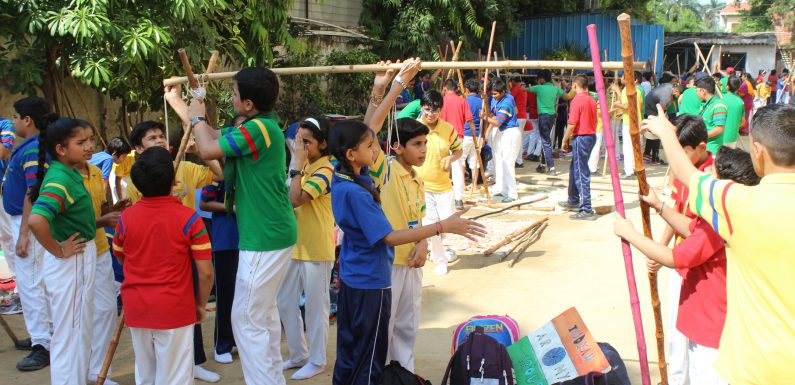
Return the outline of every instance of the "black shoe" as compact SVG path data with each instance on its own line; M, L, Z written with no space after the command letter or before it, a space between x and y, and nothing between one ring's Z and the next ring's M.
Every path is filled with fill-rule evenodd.
M44 368L50 364L50 352L41 345L34 345L32 348L30 353L16 364L16 368L21 371L36 371Z
M560 207L567 211L571 211L576 212L579 210L579 204L572 204L567 201L561 201L557 203Z
M461 200L455 200L455 206L456 210L462 210L464 207L463 201Z
M529 161L536 162L540 161L540 157L537 155L528 155L525 159Z
M598 217L596 213L592 212L581 211L577 213L570 216L569 218L573 220L583 220L592 221L597 219Z
M501 203L510 203L515 201L516 199L509 197L504 197L506 198L502 199Z
M493 194L492 197L503 197L505 196L501 193L495 193L497 194Z
M523 163L515 163L515 168L523 168L523 166L524 168Z
M539 164L536 168L536 172L541 173L543 173L542 174L546 172L546 169L544 165L543 164Z
M16 341L15 346L17 350L27 351L31 351L32 349L32 345L31 340L32 339L28 338L27 339L23 339Z
M550 176L554 176L558 175L556 170L555 167L551 167L546 173L546 175Z

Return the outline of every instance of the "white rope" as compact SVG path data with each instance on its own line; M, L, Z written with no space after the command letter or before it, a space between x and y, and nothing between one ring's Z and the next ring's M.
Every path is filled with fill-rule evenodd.
M164 94L163 98L164 100L165 121L165 126L166 142L170 144L169 137L169 117L168 113L169 107L165 93Z

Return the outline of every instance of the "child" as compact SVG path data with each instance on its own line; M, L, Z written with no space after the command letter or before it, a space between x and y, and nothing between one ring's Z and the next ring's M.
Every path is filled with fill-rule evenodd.
M723 135L723 145L731 148L735 148L737 143L738 138L741 127L746 123L745 106L743 100L738 95L738 91L743 82L742 78L733 77L728 81L727 88L727 92L723 94L722 100L727 109L725 128Z
M202 322L205 316L205 308L213 280L209 238L203 223L195 211L183 205L178 198L170 195L176 177L170 155L166 149L155 146L140 153L131 171L131 178L143 196L139 202L123 212L116 228L113 247L117 257L124 267L125 280L121 290L126 324L130 329L135 356L136 384L190 384L194 379L193 325ZM198 274L198 296L194 295L192 263Z
M556 119L556 105L559 97L566 101L573 99L574 93L566 93L559 87L552 84L552 74L550 70L541 70L538 74L538 85L533 86L528 89L529 92L536 94L537 102L539 134L542 140L543 148L542 148L546 169L543 163L538 166L537 171L542 173L546 172L551 175L556 175L552 151L551 133Z
M477 180L479 176L479 164L477 158L477 150L482 149L484 144L483 133L480 129L481 123L480 114L482 107L482 99L478 96L479 82L474 79L468 79L465 84L465 89L466 101L471 112L473 118L472 122L475 129L475 134L474 136L477 141L477 148L472 135L471 127L467 125L464 129L464 134L462 142L462 156L459 160L463 168L468 165L473 180Z
M492 191L496 197L502 197L502 203L509 203L518 199L518 193L516 189L516 180L515 173L516 159L520 151L522 131L517 121L517 107L512 95L507 94L507 86L501 79L492 82L490 107L490 111L486 111L487 116L482 117L482 121L489 126L486 133L492 132L492 145L495 149L495 184Z
M284 180L286 161L284 136L276 119L274 105L278 97L279 83L277 76L267 68L244 68L234 76L232 103L236 114L245 116L248 121L235 128L215 131L207 124L205 107L202 101L193 100L188 108L188 114L191 118L199 154L205 161L225 157L224 178L227 191L225 203L228 210L239 214L236 218L240 234L239 246L240 252L232 316L232 323L246 382L253 384L284 383L280 350L281 327L277 307L277 290L285 271L297 237L295 217Z
M425 185L425 200L428 207L422 223L428 225L447 218L454 213L454 193L450 175L451 165L463 155L458 135L451 124L438 117L443 106L443 96L438 92L433 90L425 93L422 97L422 115L419 120L431 130L428 136L427 161L416 170ZM435 264L434 272L439 275L447 274L448 262L455 260L455 252L451 250L445 251L442 236L434 236L430 242L431 257Z
M674 176L682 183L688 183L691 193L689 199L693 212L707 221L726 242L727 260L727 312L725 326L721 337L716 369L722 379L732 384L773 384L795 375L795 370L791 364L795 359L795 333L791 320L795 318L795 308L790 297L795 288L791 274L795 269L795 261L792 257L795 241L791 234L789 219L795 217L795 205L786 204L795 194L795 107L786 105L770 105L759 110L750 127L751 153L755 171L763 178L758 186L748 187L729 181L718 180L696 169L676 140L672 124L660 116L644 121L643 128L660 137Z
M701 107L699 114L703 119L707 129L709 138L707 145L707 149L714 154L724 144L723 135L725 128L727 113L727 109L720 96L716 95L716 84L712 77L705 77L696 81L696 92L700 100L704 103Z
M509 80L509 86L510 94L514 100L516 109L517 125L519 127L521 135L519 142L519 148L518 155L515 160L516 168L523 168L523 162L522 145L524 142L525 131L528 115L527 107L528 105L528 92L525 84L521 76L514 74Z
M331 274L335 258L335 247L333 235L334 221L331 209L330 183L333 171L327 143L328 123L323 117L310 117L300 123L294 148L296 169L290 169L290 199L294 209L299 231L297 241L278 293L279 314L285 329L290 357L283 364L283 369L301 368L290 377L294 380L304 380L315 376L325 371L330 309L329 289ZM305 296L305 321L302 316L299 307L302 292ZM309 336L309 351L307 349L304 325Z
M91 197L83 184L82 178L76 167L84 162L93 152L92 130L74 119L62 118L50 114L44 119L48 124L42 126L39 142L38 165L35 184L27 195L32 205L28 222L31 231L45 250L42 274L47 293L53 331L51 345L51 384L72 384L85 381L88 377L93 326L94 296L94 283L97 257L95 244L96 224ZM48 154L52 161L45 167Z
M17 136L25 139L14 148L6 171L2 190L4 211L11 217L11 229L14 240L16 257L15 262L16 281L22 305L24 309L23 314L27 331L31 339L32 349L28 356L17 363L17 369L23 371L32 371L41 369L50 364L50 346L52 333L50 327L50 311L42 272L45 251L36 239L29 236L28 221L31 205L26 196L31 188L37 184L36 176L38 172L40 129L46 125L45 115L49 112L49 103L39 97L33 96L17 100L14 105L13 123Z
M466 100L458 94L459 90L458 83L449 78L445 83L443 102L439 119L452 125L457 133L459 142L463 142L465 129L474 130L473 116ZM452 165L451 170L454 190L455 204L455 210L463 209L464 175L462 160L459 158Z
M676 328L687 337L686 361L688 365L685 376L692 384L718 384L723 383L714 371L713 367L726 315L726 257L723 240L713 231L708 222L700 218L692 219L666 207L651 189L649 195L641 198L655 208L665 221L687 237L672 249L645 237L633 228L631 221L616 216L615 233L632 244L649 258L667 267L674 268L683 278L680 291ZM741 150L722 147L718 153L713 174L720 179L727 179L749 186L757 185L760 179L754 172L750 156Z
M132 149L121 137L116 137L107 142L106 150L94 153L88 163L100 168L102 173L102 179L104 180L105 188L110 194L111 191L109 181L111 172L114 166L120 164L125 160ZM115 182L116 191L121 191L121 178L117 175Z
M588 159L596 141L596 103L594 99L588 92L588 78L579 74L574 80L572 86L576 94L571 103L567 129L564 134L563 143L564 151L571 149L573 156L569 175L568 200L558 204L564 208L573 211L577 209L577 213L569 217L574 220L595 220L597 216L591 207L590 186L590 169L588 165Z

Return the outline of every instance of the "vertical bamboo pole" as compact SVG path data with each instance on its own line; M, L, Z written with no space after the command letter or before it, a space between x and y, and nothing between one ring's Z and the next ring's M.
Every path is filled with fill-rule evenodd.
M489 70L487 67L484 71L483 90L483 96L482 111L490 111L490 105L489 101L490 96L488 93L488 78ZM488 189L488 181L485 176L485 171L482 162L481 162L480 172L483 179L483 185L489 207L492 203L491 196ZM486 52L486 62L489 62L492 50L496 27L496 21L493 21L491 31L488 49ZM484 144L489 139L485 137L486 128L489 124L488 123L484 124L484 118L481 113L481 119L480 130L484 138ZM478 153L481 151L477 148L477 140L474 144Z
M194 75L185 50L181 47L178 51L181 63L189 81L189 87L192 89L198 89L199 87L198 82ZM174 169L177 170L179 165L183 158L192 132L192 128L189 124L187 127L184 127L184 133L179 146L174 163Z

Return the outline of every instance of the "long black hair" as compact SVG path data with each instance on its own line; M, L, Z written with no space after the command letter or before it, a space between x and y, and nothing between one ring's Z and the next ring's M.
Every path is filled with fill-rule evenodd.
M347 151L357 148L364 140L367 135L372 135L370 127L362 122L353 120L346 120L336 124L331 130L328 140L328 146L330 153L339 161L339 172L349 177L357 184L371 193L375 202L381 204L380 193L369 184L363 182L358 179L358 175L354 175L354 171L352 166L346 156Z
M75 136L78 129L86 127L78 120L65 117L60 117L53 113L49 113L44 118L44 123L40 130L38 152L38 157L37 182L31 189L28 196L31 203L35 202L39 195L40 190L46 171L45 166L47 163L47 155L54 160L58 158L55 149L57 145L65 145L69 139Z
M303 120L299 124L299 128L307 129L311 132L315 140L317 140L319 144L326 142L326 148L319 148L321 155L326 156L331 154L328 144L329 132L329 125L327 119L317 116L311 116ZM317 125L312 121L312 120L316 121Z

